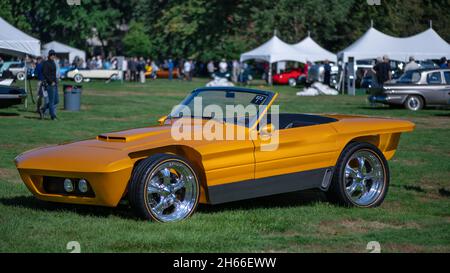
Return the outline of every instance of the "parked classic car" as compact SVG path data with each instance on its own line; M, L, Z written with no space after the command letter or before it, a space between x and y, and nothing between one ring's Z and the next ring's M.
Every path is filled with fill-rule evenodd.
M405 108L413 111L417 111L429 106L450 106L450 69L423 69L419 70L408 71L402 75L399 79L386 84L385 84L383 88L373 88L369 89L369 101L373 103L380 103L390 105L404 106Z
M279 94L272 92L230 87L195 89L170 115L159 119L160 126L149 127L102 134L95 139L32 150L16 157L15 164L26 186L38 198L46 201L116 207L121 200L127 199L132 207L142 218L163 222L179 221L191 216L198 204L218 204L308 189L322 189L328 196L330 201L347 206L366 208L379 206L385 198L390 180L388 162L396 152L401 133L412 131L416 125L408 121L358 116L332 115L276 114L272 105ZM196 104L201 99L205 103L204 107L215 105L221 107L240 105L259 109L255 115L228 116L223 118L207 111L196 111ZM208 125L213 127L229 136L227 129L242 133L245 137L234 139L211 138L211 134L204 130ZM174 125L185 124L190 135L204 135L206 138L180 139L173 134ZM263 149L272 146L272 139L279 139L275 149ZM182 115L182 109L188 110L191 114Z
M323 83L324 82L324 78L325 72L324 64L315 64L310 67L309 70L307 80L307 84L311 84L315 82L319 82ZM331 65L331 72L330 85L334 87L338 87L338 75L339 67L335 65Z
M289 84L291 87L295 87L298 83L302 83L306 82L306 79L308 75L308 69L297 68L297 69L288 70L288 71L273 75L273 83L276 84L281 85L285 85Z
M22 62L18 62L15 61L11 62L4 62L2 66L0 68L0 77L4 72L9 71L13 74L11 75L21 81L25 79L25 64Z
M77 83L81 83L85 79L97 79L116 80L120 79L121 71L117 70L95 69L90 70L74 69L75 70L71 70L66 73L67 77L67 78L72 79Z
M169 71L170 70L161 68L157 71L156 76L157 74L157 78L168 78L169 76ZM179 77L179 70L178 68L174 68L172 72L172 76L174 80L175 79Z
M2 85L0 83L0 108L6 108L14 105L21 104L24 98L26 98L26 93L24 89L22 88L12 86Z

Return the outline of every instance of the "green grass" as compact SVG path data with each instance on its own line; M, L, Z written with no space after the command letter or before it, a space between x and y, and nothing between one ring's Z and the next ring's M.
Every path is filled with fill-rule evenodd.
M0 252L68 252L65 245L70 241L80 241L82 252L367 252L366 246L369 241L379 241L384 252L450 252L450 110L426 110L414 113L402 109L372 108L367 104L365 96L351 96L301 98L294 95L298 91L287 87L273 88L280 92L279 103L283 112L363 114L372 116L399 117L416 122L417 128L415 132L403 135L397 155L390 163L392 178L391 187L384 205L376 209L348 209L334 206L327 203L321 193L310 191L283 195L217 206L201 206L191 219L182 223L168 224L157 224L136 219L127 207L109 208L48 204L35 199L22 183L13 163L14 157L24 151L38 147L95 137L99 133L156 124L157 117L169 112L189 91L196 87L204 86L205 81L195 80L191 83L176 81L157 80L144 85L95 82L84 84L82 111L77 113L58 110L60 121L38 120L32 104L26 112L23 107L0 109ZM257 88L268 88L263 86L253 86Z

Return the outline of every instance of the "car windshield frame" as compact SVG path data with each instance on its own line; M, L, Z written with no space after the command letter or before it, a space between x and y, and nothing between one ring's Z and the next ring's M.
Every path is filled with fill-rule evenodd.
M261 95L266 97L263 103L259 104L252 104L257 106L258 111L256 115L249 118L248 123L241 124L248 128L255 128L262 118L268 111L278 94L270 91L265 91L253 89L230 87L208 87L206 88L199 88L192 91L166 118L171 119L182 118L179 116L174 116L178 110L179 113L181 109L180 107L185 107L189 105L199 94L206 92L222 92L247 93L254 94L256 98L256 96ZM200 117L191 116L191 118L214 119L214 117ZM224 119L218 121L226 123L228 120L225 116ZM209 105L202 105L203 109ZM248 105L251 105L251 101ZM234 124L237 125L236 121ZM247 105L242 105L246 107Z

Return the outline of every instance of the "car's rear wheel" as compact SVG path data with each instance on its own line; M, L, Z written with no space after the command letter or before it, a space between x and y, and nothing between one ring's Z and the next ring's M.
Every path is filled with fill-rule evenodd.
M350 207L358 207L367 208L376 207L382 204L387 193L389 185L390 177L388 164L384 156L378 148L371 144L354 142L350 144L345 148L338 161L332 183L327 195L331 202Z
M420 96L412 95L413 96L408 96L408 97L405 102L405 108L412 111L418 111L424 108L424 103L423 99Z
M83 79L83 76L80 74L76 74L74 77L74 81L77 83L82 83Z
M159 222L174 222L183 220L191 216L197 207L199 198L200 190L198 177L194 170L184 158L174 155L162 154L158 154L149 157L138 163L133 172L132 179L129 188L129 199L131 207L144 219L153 220Z
M297 85L297 82L295 78L290 78L289 81L289 86L294 87Z

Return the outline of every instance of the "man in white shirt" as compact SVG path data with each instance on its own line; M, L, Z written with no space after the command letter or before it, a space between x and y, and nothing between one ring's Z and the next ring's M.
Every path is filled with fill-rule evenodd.
M187 59L184 64L184 69L183 67L185 78L185 79L190 80L191 64Z
M228 64L227 64L225 59L221 59L223 60L219 63L219 71L222 73L224 73L228 71Z
M406 65L404 71L406 72L412 70L416 70L420 68L420 67L415 61L415 59L412 55L409 59L409 63L407 64Z

